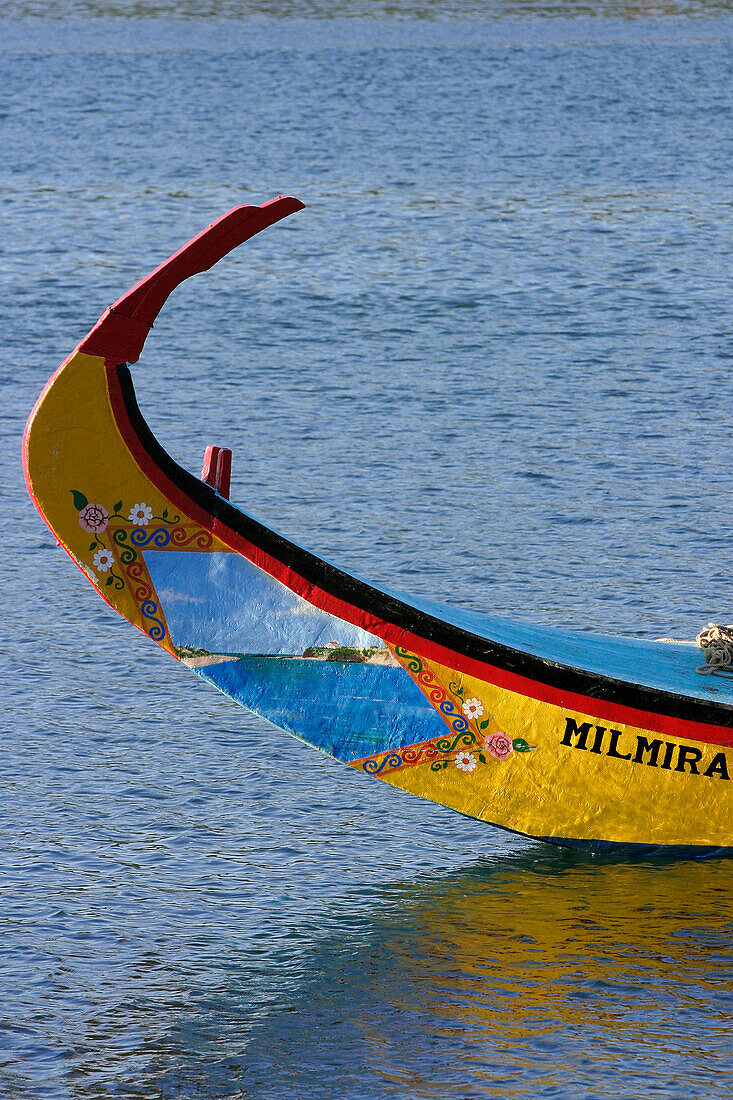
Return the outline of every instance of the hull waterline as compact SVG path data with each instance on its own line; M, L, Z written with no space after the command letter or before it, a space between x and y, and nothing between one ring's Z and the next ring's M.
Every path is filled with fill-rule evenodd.
M472 817L549 842L596 849L673 850L699 855L731 851L730 773L733 762L733 681L694 675L701 653L692 645L638 641L534 628L411 599L376 588L316 557L234 507L226 497L225 455L210 455L205 481L180 468L155 440L137 405L129 365L139 358L149 328L169 294L184 279L206 268L255 233L302 207L298 200L281 197L259 207L237 207L204 231L110 308L48 383L28 421L23 447L27 487L44 520L99 594L133 625L219 690L273 723L363 773Z

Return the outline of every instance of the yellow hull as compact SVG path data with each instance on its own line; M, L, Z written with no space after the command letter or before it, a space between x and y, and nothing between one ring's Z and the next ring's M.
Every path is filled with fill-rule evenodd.
M234 699L361 771L408 792L501 827L559 843L669 847L707 852L730 848L730 746L733 739L733 686L707 696L691 676L689 695L640 674L626 681L597 669L598 653L582 656L582 641L562 645L556 658L507 645L469 623L390 597L319 560L233 508L222 494L177 467L153 439L139 413L124 360L135 361L153 317L174 284L202 267L201 249L225 219L200 236L192 265L186 248L112 308L47 385L28 422L23 454L29 491L46 523L101 596L127 620ZM186 588L207 596L211 635L185 617ZM293 200L278 200L245 216L269 224L300 206ZM213 251L222 254L252 232L230 230ZM608 651L619 665L626 651L609 642ZM657 647L653 655L663 678L666 654ZM685 683L679 656L672 673Z

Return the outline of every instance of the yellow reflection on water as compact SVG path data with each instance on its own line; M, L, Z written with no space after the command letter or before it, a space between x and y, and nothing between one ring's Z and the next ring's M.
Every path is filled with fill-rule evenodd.
M71 1095L79 1099L113 1094L144 1100L151 1096L381 1098L443 1100L482 1097L722 1097L730 1062L727 1016L730 1002L731 863L605 860L536 848L395 884L338 893L298 919L279 923L275 910L256 927L236 922L236 909L212 929L210 951L166 967L164 959L142 997L139 978L115 1005L113 1014L84 1017L71 1041L74 1078ZM110 1044L110 1027L122 1042Z
M380 948L392 953L391 1011L362 1019L364 1042L379 1054L373 1065L390 1088L410 1086L416 1096L431 1096L481 1082L481 1094L507 1095L508 1081L514 1081L510 1095L538 1095L558 1085L567 1092L597 1073L607 1077L608 1095L622 1087L624 1096L664 1081L702 1085L725 1069L727 1042L721 1008L730 982L731 866L724 861L635 863L524 855L499 866L480 865L415 891ZM458 1057L462 1066L442 1067L429 1080L415 1077L404 1056L404 1034L394 1034L393 1021L421 1019L420 1048L443 1047ZM606 1086L598 1084L598 1095L606 1095ZM695 1055L702 1040L705 1056Z

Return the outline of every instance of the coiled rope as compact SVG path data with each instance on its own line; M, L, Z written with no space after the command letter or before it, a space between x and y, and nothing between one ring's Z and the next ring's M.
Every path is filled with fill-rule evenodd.
M702 675L716 675L733 678L733 625L718 625L711 622L705 629L698 634L695 640L697 645L703 650L706 663L696 668L696 672Z

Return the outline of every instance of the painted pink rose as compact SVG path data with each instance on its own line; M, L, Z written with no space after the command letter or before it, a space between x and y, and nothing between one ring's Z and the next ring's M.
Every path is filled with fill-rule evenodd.
M502 731L498 731L485 737L485 746L490 755L496 759L504 760L514 752L512 740Z
M107 526L109 519L109 514L104 507L93 503L88 503L79 511L79 522L81 527L86 531L92 534L98 534L104 531Z

